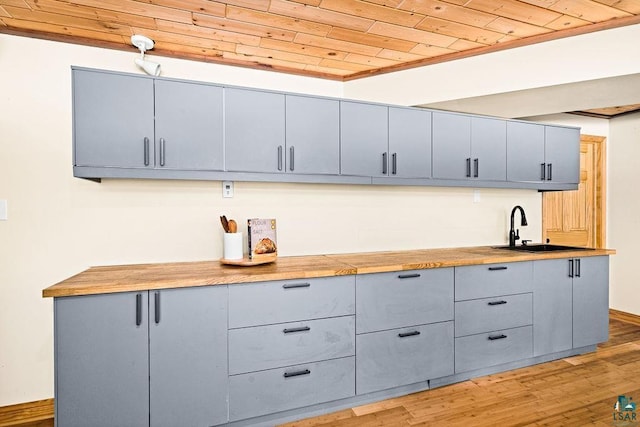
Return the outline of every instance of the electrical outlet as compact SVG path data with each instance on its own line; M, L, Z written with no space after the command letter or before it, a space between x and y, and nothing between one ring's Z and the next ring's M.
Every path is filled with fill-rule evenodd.
M222 186L223 197L226 198L232 198L234 193L234 186L232 181L223 181Z

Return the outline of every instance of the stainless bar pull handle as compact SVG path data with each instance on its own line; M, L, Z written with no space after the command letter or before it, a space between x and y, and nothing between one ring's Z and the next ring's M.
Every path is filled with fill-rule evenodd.
M144 141L143 147L144 151L144 164L145 166L149 166L149 138L145 136Z
M574 260L569 260L569 277L574 277Z
M285 372L284 374L284 378L288 378L297 376L308 375L311 373L309 369L304 369L304 370L289 372Z
M411 274L402 274L398 275L398 278L401 279L414 278L418 278L422 276L418 273L413 273Z
M156 324L160 323L160 292L155 292L154 297L154 312L155 322Z
M488 339L492 341L495 340L503 339L507 338L507 336L503 334L499 334L501 335L497 335L489 336Z
M137 293L136 298L136 326L140 326L142 322L142 295Z
M290 147L290 171L294 171L294 147L292 147L294 146Z
M393 153L392 156L392 175L396 175L397 173L397 153Z
M294 284L284 284L282 287L285 289L304 288L306 288L310 287L310 283L298 283Z
M160 166L165 166L165 140L164 138L160 138Z
M496 301L488 302L488 305L491 306L507 304L507 301L501 300L500 301Z
M479 159L477 158L475 159L474 160L474 178L478 178L479 176Z
M398 337L403 338L407 337L420 335L422 333L419 331L411 331L413 332L400 333L399 332Z
M383 153L382 156L382 174L385 175L386 175L388 171L387 158L387 153Z
M277 168L280 172L282 169L282 151L283 147L282 146L278 146L277 153L277 158L278 156L277 163Z
M547 180L550 181L552 180L552 165L550 162L547 166Z
M290 328L287 328L283 329L283 333L287 334L290 333L303 332L310 331L310 327L306 326L302 327Z
M466 177L471 177L471 158L467 158L466 161Z
M506 266L500 266L496 267L489 267L488 270L491 271L495 271L506 270L509 268Z
M545 163L541 163L541 180L544 181L545 179L545 168L546 164Z
M581 261L580 259L576 259L575 262L576 266L576 270L575 277L581 277Z

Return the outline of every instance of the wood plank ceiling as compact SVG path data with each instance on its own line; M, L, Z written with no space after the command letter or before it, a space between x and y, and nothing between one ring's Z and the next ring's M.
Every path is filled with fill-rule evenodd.
M640 22L640 0L276 0L231 0L227 1L195 0L0 0L0 32L4 33L119 49L138 51L131 45L130 35L145 34L157 43L151 55L172 57L250 67L344 81L538 42Z

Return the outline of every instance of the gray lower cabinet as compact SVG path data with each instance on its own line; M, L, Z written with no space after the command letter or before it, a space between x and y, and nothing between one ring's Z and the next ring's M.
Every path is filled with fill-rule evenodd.
M356 374L357 394L363 394L447 376L454 373L454 354L453 321L422 325L357 335L356 341L357 350L356 361Z
M142 76L126 75L73 69L73 80L74 166L166 169L183 170L223 170L223 134L222 111L223 107L222 88L218 86L188 82L150 79Z
M55 380L55 415L57 427L145 426L149 426L149 361L148 338L148 292L89 296L65 297L54 299L55 330L54 334Z
M355 396L355 356L336 359L279 368L230 376L229 381L229 415L230 421L240 420L335 400Z
M227 422L227 346L226 342L227 296L226 286L213 287L191 288L150 292L124 293L59 298L55 299L55 333L56 425L60 427L77 426L171 426L178 425L209 426Z
M534 355L541 355L569 349L589 346L604 342L608 340L609 310L609 256L535 261L534 317Z
M472 180L505 181L507 160L506 151L506 122L502 120L441 112L433 112L433 178L460 180Z
M609 257L604 255L599 257L586 257L569 260L569 274L573 280L573 347L577 348L607 341L609 330Z
M285 95L283 94L254 90L233 88L224 88L225 155L225 171L246 172L277 173L284 172L285 130Z
M388 169L388 110L387 106L347 101L340 101L341 156L341 175L348 175L376 177L387 177Z

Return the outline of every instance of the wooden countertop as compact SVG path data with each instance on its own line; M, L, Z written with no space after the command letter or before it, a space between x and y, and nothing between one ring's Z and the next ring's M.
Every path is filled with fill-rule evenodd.
M486 246L437 249L433 249L290 257L280 257L274 263L248 267L223 265L218 261L209 261L107 266L91 268L43 290L43 297L58 297L199 286L320 277L432 268L550 259L607 255L615 254L615 250L607 249L564 251L545 253L528 253L499 249Z

